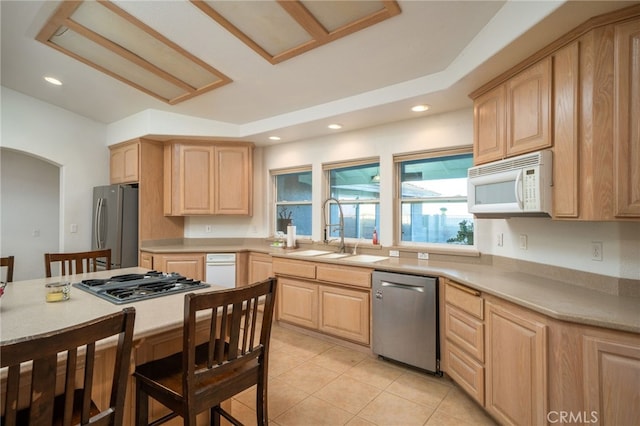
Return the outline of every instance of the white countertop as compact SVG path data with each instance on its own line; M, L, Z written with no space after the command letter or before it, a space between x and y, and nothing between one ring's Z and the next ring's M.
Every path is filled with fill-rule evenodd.
M67 280L76 283L89 278L106 278L116 275L131 273L146 273L148 269L135 267L75 275L13 282L8 284L3 295L0 299L0 341L7 341L26 336L30 336L70 326L121 310L132 305L136 310L134 333L134 341L171 329L181 327L183 323L184 297L187 293L183 292L131 303L116 305L78 288L72 286L70 300L49 303L45 301L45 283ZM194 290L195 293L224 289L224 287L211 285L211 287Z

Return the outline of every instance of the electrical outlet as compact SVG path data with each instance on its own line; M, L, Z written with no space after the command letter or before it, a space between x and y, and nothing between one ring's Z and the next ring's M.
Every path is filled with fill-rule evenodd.
M602 261L603 259L603 246L602 242L596 241L592 242L591 243L591 256L593 261Z
M418 252L417 257L418 259L423 260L428 260L429 258L429 253L423 252Z
M205 225L205 232L207 233L211 233L212 231L212 225Z
M389 256L392 257L399 257L399 251L397 250L390 250L389 252Z
M527 235L525 234L520 234L519 239L519 248L522 250L527 250Z
M503 246L503 233L498 233L497 236L497 240L496 240L498 248Z
M78 225L76 224L71 224L70 227L70 232L73 233L77 233L78 231Z

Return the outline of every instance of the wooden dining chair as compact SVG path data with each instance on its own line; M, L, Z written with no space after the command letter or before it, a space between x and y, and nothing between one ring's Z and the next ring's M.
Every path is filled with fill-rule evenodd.
M98 259L103 259L105 270L111 270L111 249L104 249L84 252L66 253L45 253L45 269L46 277L52 277L52 263L60 262L60 275L73 274L77 274L85 272L93 272L97 271Z
M5 267L7 268L6 277L6 282L12 282L13 280L14 260L14 256L9 256L5 257L1 257L0 260L0 267Z
M0 349L1 367L7 371L6 389L2 389L3 404L5 409L1 424L5 426L24 425L98 425L119 426L123 424L123 415L132 346L135 312L135 308L129 307L120 312L104 316L60 330L1 343ZM108 371L113 374L108 405L100 411L91 398L94 387L94 372L96 356L96 342L117 335L114 360L106 366L95 369L96 376ZM55 396L55 390L62 388L64 393ZM29 392L25 399L23 393L25 389ZM82 375L82 381L77 380Z
M269 346L277 282L275 277L247 286L198 294L192 293L186 295L184 305L183 347L181 352L138 366L134 374L136 385L136 425L148 425L149 396L172 411L152 424L159 424L181 415L185 426L195 426L197 414L209 410L211 424L219 425L221 415L235 425L242 424L221 406L222 402L257 384L256 399L257 425L268 424L267 399L267 373ZM202 344L196 341L196 321L203 321L204 314L208 333ZM258 306L264 299L263 312L261 321Z

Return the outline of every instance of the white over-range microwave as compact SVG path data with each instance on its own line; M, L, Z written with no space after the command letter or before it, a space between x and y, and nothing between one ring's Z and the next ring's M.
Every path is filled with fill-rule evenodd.
M550 216L552 201L552 151L544 150L473 167L468 169L468 200L469 212L479 216L493 217L526 216Z

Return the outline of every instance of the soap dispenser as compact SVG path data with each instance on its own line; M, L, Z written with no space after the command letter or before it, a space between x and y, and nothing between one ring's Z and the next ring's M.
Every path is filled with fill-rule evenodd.
M373 245L377 245L378 243L378 237L376 229L374 228L372 236L372 243Z

